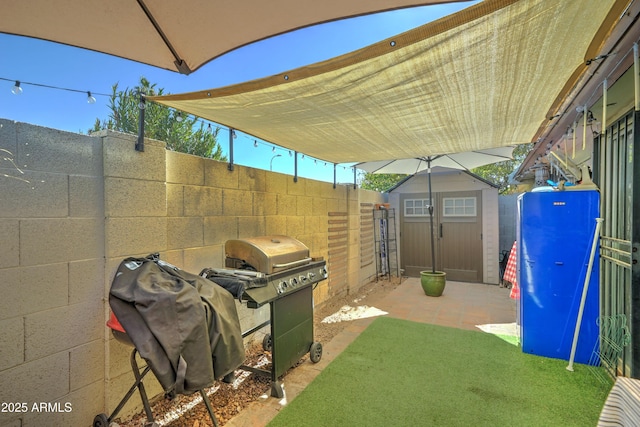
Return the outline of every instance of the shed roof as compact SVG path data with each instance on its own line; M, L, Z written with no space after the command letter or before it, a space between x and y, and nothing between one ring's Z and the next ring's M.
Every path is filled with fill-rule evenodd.
M498 189L500 187L492 182L487 180L482 177L471 172L467 170L444 168L436 167L432 168L432 172L433 176L440 174L456 172L461 173L468 175L472 178L482 182L491 187ZM384 192L390 193L396 190L404 184L411 180L418 175L424 175L428 172L424 171L416 174L409 175L397 183L392 187Z

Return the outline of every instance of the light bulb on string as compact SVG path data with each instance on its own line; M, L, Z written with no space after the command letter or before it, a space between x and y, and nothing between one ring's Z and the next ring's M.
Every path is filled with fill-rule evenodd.
M292 157L292 153L290 149L288 152L288 153L290 157Z
M257 140L254 140L254 144L253 144L256 149L258 146Z
M14 95L18 95L22 93L23 91L23 90L20 85L20 81L16 81L14 86L11 91Z
M276 149L275 145L272 149L272 153L275 153Z
M181 112L177 112L176 116L176 120L177 122L181 122L183 121L183 117Z
M207 129L207 133L211 134L212 132L212 127L210 123L209 122Z
M95 104L96 102L96 98L92 96L91 92L89 91L87 91L87 103L91 104Z

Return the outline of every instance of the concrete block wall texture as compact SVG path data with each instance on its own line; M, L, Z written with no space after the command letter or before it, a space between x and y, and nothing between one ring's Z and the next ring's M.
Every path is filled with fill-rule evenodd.
M382 202L382 194L301 178L296 183L291 176L236 165L231 172L223 162L167 151L163 142L146 140L144 153L134 151L135 137L105 130L89 137L0 119L0 160L0 180L0 285L3 297L0 301L0 384L16 385L0 388L0 402L57 403L62 412L45 414L30 410L26 413L0 414L0 426L71 425L90 425L95 414L112 411L134 381L128 359L132 349L114 339L105 325L109 314L108 293L115 270L124 258L159 252L162 259L197 275L203 268L224 266L224 243L230 239L282 233L297 238L310 248L311 255L327 258L329 212L345 212L348 216L348 269L345 287L355 291L372 273L359 271L359 199ZM237 303L242 331L268 320L268 306L254 311ZM326 280L316 288L314 299L316 306L332 296ZM150 396L163 393L153 374L144 382ZM120 414L127 415L142 408L137 394L133 396ZM73 410L64 413L67 402Z
M165 144L161 142L146 140L144 152L138 152L134 150L135 137L107 131L98 134L101 138L104 148L103 156L105 192L104 196L105 236L105 273L103 277L103 293L107 300L111 283L116 270L123 259L129 257L144 257L153 253L167 253L170 240L178 238L176 233L169 233L181 225L167 217L166 153ZM104 316L103 327L106 337L104 341L105 372L103 408L92 416L103 412L109 414L113 411L135 380L129 360L133 348L115 340L104 325L109 312L108 302L103 309ZM149 397L162 394L162 388L151 373L145 377L145 388ZM125 415L138 411L141 407L141 402L137 391L119 413ZM176 263L174 259L163 256L169 262ZM138 358L141 367L146 365Z
M0 224L0 294L0 402L8 404L0 414L0 426L89 425L94 413L101 412L104 405L105 358L104 353L104 197L102 140L95 138L0 119Z

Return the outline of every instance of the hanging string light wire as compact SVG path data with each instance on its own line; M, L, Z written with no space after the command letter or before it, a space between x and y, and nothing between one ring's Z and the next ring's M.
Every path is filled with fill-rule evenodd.
M87 102L93 105L96 101L95 96L100 96L109 97L113 95L98 92L62 87L50 85L0 77L0 81L4 81L14 83L12 87L12 92L15 94L21 94L23 85L26 85L51 89L85 94ZM271 146L273 153L280 151L287 153L291 158L292 154L290 150L271 144L251 138L254 147L256 148L260 145ZM178 111L176 114L177 121L182 121L184 118L183 113ZM212 132L211 123L208 123L207 131ZM301 161L306 158L313 159L302 154L301 155ZM234 139L237 137L236 132L232 131L232 135ZM353 168L353 166L341 166L345 170L348 168ZM196 117L196 121L204 123L204 121ZM241 134L242 137L250 139L248 135ZM318 159L314 159L314 165L317 165ZM324 166L326 166L328 162L323 162Z
M108 97L112 95L109 94L99 93L98 92L83 90L61 87L51 85L29 82L21 80L4 78L5 77L0 77L0 80L10 82L15 84L13 88L17 87L22 88L26 85L45 88L50 89L67 91L71 92L80 93L87 95L87 99L89 103L95 102L95 95ZM93 98L93 102L91 102L91 98ZM22 90L19 91L22 92Z

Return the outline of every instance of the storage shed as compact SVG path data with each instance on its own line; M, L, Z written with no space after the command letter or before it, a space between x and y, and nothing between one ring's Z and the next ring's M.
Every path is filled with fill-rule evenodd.
M493 184L467 171L442 168L432 168L432 189L434 212L434 226L436 261L436 270L446 272L448 280L494 284L498 284L499 278L498 254L499 250L499 219L498 188ZM396 211L396 226L399 231L399 251L400 265L407 276L419 276L419 271L431 269L430 224L428 208L430 203L426 171L410 176L388 191L389 206Z

